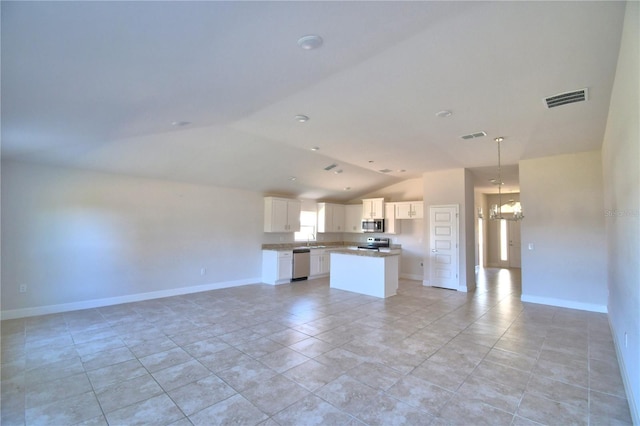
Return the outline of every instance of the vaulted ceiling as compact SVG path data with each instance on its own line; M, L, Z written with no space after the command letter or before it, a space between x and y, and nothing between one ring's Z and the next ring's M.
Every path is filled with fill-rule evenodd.
M503 136L502 159L505 185L517 188L517 163L522 159L599 149L602 144L620 41L625 2L20 2L2 1L2 158L8 159L231 187L317 199L345 200L429 171L470 167L480 187L489 187L488 178L496 175L497 149L494 137ZM588 101L548 109L543 101L545 97L587 87ZM317 33L324 41L318 49L304 50L297 43L300 36ZM465 140L460 136L483 131L487 136ZM296 121L296 114L310 117L307 122ZM435 115L444 110L452 112L447 118Z

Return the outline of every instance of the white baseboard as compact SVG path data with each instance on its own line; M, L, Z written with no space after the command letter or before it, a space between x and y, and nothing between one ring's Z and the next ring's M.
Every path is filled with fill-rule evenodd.
M172 289L107 298L82 301L62 304L33 307L2 311L0 317L2 320L9 319L14 319L34 316L51 314L102 307L126 303L136 302L167 297L183 295L225 288L261 283L261 278L257 278L220 282L188 287L181 287Z
M607 305L603 305L579 302L561 299L534 296L522 294L521 297L521 301L526 302L534 303L567 308L602 313L608 313Z
M611 321L611 318L608 314L608 320L611 332L613 338L616 355L618 362L622 379L626 394L633 425L640 425L640 414L638 410L640 409L637 404L637 401L633 393L633 389L631 385L631 380L626 366L624 357L621 356L623 345L618 339Z

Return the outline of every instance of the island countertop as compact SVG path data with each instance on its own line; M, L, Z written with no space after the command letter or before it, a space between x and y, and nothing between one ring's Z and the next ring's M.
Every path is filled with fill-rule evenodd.
M399 253L386 252L371 250L346 249L343 248L341 249L330 249L326 250L332 253L343 254L356 256L367 257L376 257L381 258L379 257L399 256Z

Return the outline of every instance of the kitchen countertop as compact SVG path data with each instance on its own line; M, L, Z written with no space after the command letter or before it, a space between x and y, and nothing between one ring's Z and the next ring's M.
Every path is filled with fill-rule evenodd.
M355 256L368 257L375 257L379 258L393 256L398 256L398 253L382 252L371 250L365 250L343 249L332 249L331 253L351 255Z
M262 250L280 251L297 249L301 248L318 249L322 249L335 251L337 250L349 252L373 253L377 253L379 252L364 250L353 250L348 248L363 244L362 242L315 242L309 245L303 243L297 242L295 243L265 244L262 245ZM389 249L401 249L401 245L397 244L391 244ZM389 253L381 253L384 254L389 255ZM355 253L347 253L351 255Z

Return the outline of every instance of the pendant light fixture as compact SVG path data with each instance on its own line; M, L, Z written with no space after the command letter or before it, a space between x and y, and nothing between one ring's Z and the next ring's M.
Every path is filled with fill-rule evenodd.
M490 209L489 219L494 220L505 220L518 221L524 218L521 205L511 200L513 208L513 216L504 217L502 213L502 207L501 188L503 184L501 174L501 152L500 143L504 141L504 137L497 137L494 139L497 144L498 150L498 177L495 183L498 187L498 204L493 204Z

